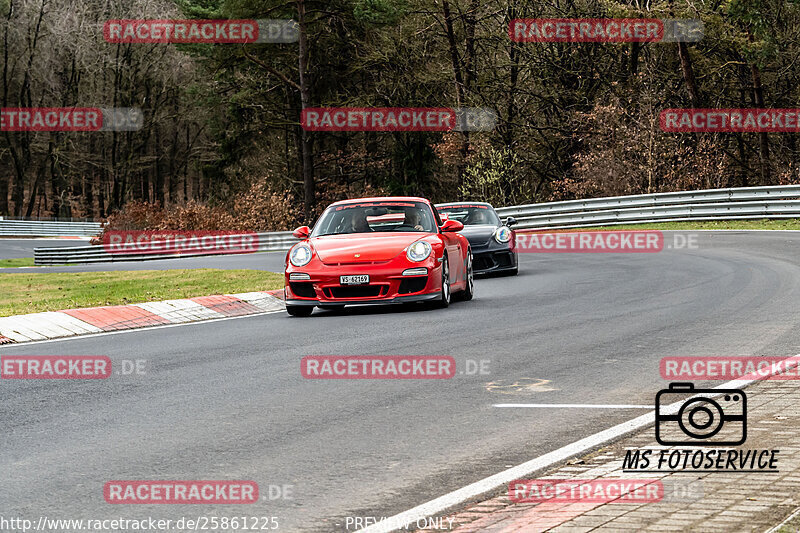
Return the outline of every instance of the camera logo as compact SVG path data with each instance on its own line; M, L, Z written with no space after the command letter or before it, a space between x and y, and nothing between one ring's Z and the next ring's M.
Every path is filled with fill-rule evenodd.
M699 446L708 444L721 445L740 445L746 441L746 396L741 389L695 389L693 383L671 383L668 388L658 392L656 396L656 439L660 445L690 445ZM683 400L676 414L667 413L666 406Z

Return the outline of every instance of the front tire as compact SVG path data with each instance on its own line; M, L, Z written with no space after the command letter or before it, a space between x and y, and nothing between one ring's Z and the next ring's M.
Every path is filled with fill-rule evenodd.
M474 293L474 283L473 260L473 256L471 250L468 251L467 261L465 265L465 276L466 286L461 295L461 299L464 301L469 301L473 299Z
M436 302L436 306L440 308L444 308L448 307L451 301L451 295L449 273L449 266L446 253L446 251L443 256L442 269L441 295L439 300Z
M311 315L313 311L314 307L312 306L302 306L286 305L286 310L289 315L295 317L307 317Z

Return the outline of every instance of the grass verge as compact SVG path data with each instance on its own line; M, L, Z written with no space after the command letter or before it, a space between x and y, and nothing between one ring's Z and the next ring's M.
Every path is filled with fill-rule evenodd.
M5 316L63 309L127 304L228 293L274 290L283 287L283 274L265 271L248 270L191 269L187 270L56 273L0 273L0 316Z
M25 267L34 266L34 258L15 258L11 259L0 259L0 268Z

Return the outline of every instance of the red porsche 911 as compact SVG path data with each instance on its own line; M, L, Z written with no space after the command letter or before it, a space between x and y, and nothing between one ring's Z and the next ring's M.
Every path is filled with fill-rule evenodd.
M323 212L312 230L306 226L295 229L294 236L302 240L288 251L285 264L285 300L287 312L293 316L309 316L315 306L323 308L339 308L350 305L426 302L443 307L448 307L454 292L463 300L473 299L472 255L468 240L458 233L464 226L456 220L442 221L428 199L412 197L386 197L348 200L334 203Z

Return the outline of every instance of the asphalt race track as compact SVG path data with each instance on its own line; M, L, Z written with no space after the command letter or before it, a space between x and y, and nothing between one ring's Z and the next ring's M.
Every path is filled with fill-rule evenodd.
M1 355L108 355L115 363L122 359L148 359L144 376L115 376L105 381L0 381L0 506L11 516L73 518L239 516L278 516L281 531L345 531L345 516L387 517L643 413L639 410L581 409L498 409L493 403L652 404L655 393L667 383L659 377L659 359L664 356L737 355L792 355L800 353L800 232L698 233L698 248L649 254L523 254L520 276L477 280L475 299L443 310L359 309L316 313L308 319L291 318L282 313L28 345L0 347ZM267 500L248 506L110 506L102 496L104 482L127 479L254 479L266 496L268 485L293 485L293 499ZM452 355L463 372L467 360L489 359L491 375L457 375L451 380L388 381L372 380L304 380L300 374L300 358L306 355L367 355ZM251 259L282 254L254 254Z
M37 239L24 239L0 238L0 259L6 259L32 257L34 256L34 248L47 248L64 247L85 246L89 241L76 239L49 239L45 238Z

